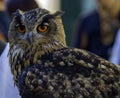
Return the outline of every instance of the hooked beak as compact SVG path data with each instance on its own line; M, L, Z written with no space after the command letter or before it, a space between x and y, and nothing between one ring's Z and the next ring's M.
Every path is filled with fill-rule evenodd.
M27 41L31 44L33 41L33 33L32 32L28 32L27 35Z

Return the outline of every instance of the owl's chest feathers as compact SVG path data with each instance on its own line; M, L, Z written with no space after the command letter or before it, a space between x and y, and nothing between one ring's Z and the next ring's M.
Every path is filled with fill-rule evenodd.
M12 69L13 74L16 69L17 73L21 73L22 69L23 69L31 65L37 64L41 64L42 60L41 61L41 56L44 56L42 55L50 53L58 49L64 48L63 47L62 45L58 45L58 43L54 43L54 44L41 45L37 45L33 46L35 45L32 46L32 45L25 48L14 46L13 47L10 51L10 61ZM15 73L16 75L16 72Z

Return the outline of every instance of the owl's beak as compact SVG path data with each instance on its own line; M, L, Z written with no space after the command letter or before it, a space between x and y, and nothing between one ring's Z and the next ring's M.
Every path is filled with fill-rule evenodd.
M33 33L32 32L28 32L27 37L28 42L31 44L33 41Z

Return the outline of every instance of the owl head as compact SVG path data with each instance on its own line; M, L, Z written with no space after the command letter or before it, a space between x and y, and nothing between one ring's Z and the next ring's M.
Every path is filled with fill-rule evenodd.
M65 35L61 19L61 17L60 16L64 13L61 11L57 11L53 13L45 9L38 8L25 12L20 11L22 10L18 10L14 13L12 21L10 25L8 36L9 36L9 40L10 44L13 43L17 45L18 44L27 44L31 45L36 44L40 44L47 43L47 44L55 42L59 43L64 46L66 45L65 39Z

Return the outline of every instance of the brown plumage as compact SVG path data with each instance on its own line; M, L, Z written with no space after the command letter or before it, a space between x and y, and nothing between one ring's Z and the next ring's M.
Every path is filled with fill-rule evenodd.
M65 35L63 27L60 16L62 12L58 11L59 12L51 13L45 9L36 9L26 12L22 12L19 10L16 12L10 27L9 32L10 49L9 54L10 62L11 66L11 70L13 74L15 83L20 91L20 95L24 98L120 98L120 71L119 67L87 51L79 49L67 47L65 40Z

